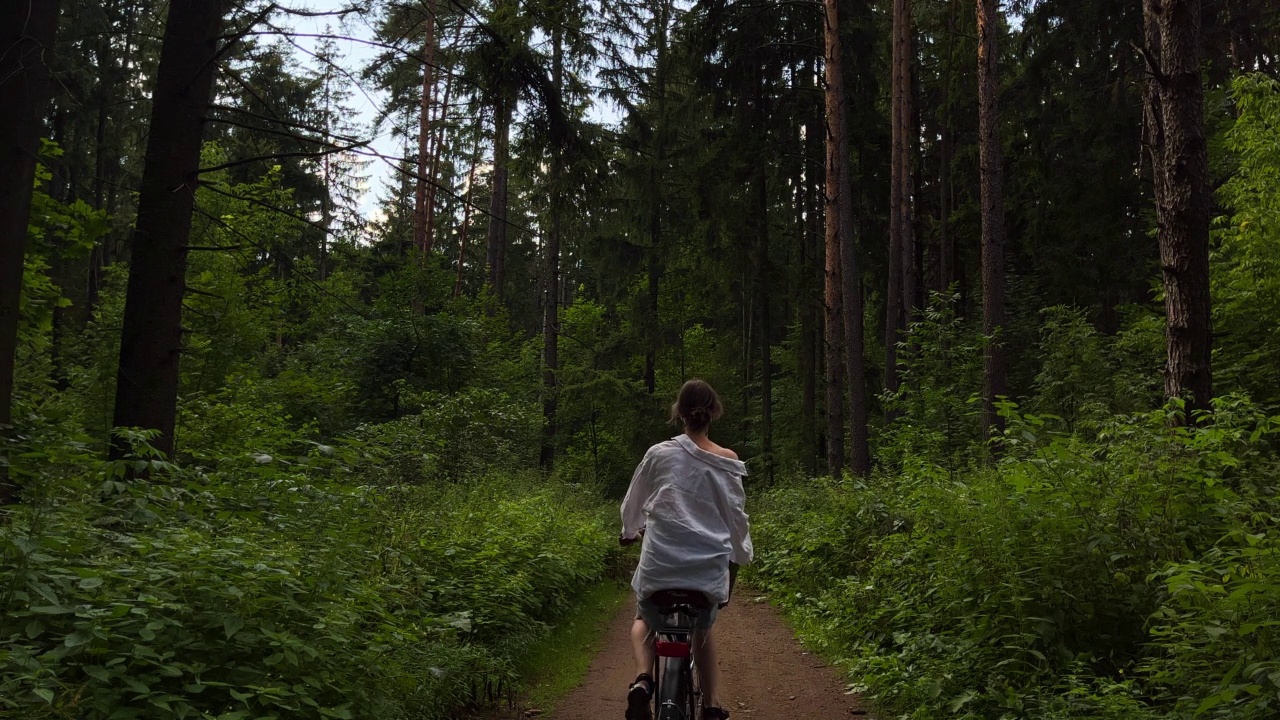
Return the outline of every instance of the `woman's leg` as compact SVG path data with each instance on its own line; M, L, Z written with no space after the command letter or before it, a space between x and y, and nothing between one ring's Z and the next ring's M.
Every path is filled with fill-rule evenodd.
M718 695L719 674L717 650L713 628L697 630L694 640L694 651L703 697L703 707L721 707Z
M648 624L638 616L633 622L631 630L631 637L637 669L636 674L652 674L656 653Z

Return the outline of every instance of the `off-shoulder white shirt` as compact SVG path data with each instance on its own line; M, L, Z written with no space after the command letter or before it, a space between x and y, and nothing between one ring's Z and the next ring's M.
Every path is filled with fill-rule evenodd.
M641 528L645 528L642 554L631 585L640 599L664 589L700 590L716 603L729 600L729 562L746 566L753 556L742 478L748 474L744 463L703 450L684 434L651 447L637 468L621 508L624 538L634 538Z

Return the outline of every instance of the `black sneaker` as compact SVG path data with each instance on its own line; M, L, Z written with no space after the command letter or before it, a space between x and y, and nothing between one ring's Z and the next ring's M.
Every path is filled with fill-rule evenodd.
M629 690L627 698L627 708L625 716L626 720L653 720L651 703L652 695L652 681L646 673L638 677Z
M729 713L718 707L705 707L702 711L702 720L728 720L729 716Z

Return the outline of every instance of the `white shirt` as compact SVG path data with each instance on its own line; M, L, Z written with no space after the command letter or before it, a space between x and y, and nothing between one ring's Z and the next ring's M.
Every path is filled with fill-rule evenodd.
M715 603L727 602L729 594L729 563L748 565L753 555L742 477L748 474L744 463L700 449L691 438L684 434L651 447L637 468L621 508L624 538L634 538L643 526L645 531L641 557L631 585L640 599L664 589L684 589L704 592Z

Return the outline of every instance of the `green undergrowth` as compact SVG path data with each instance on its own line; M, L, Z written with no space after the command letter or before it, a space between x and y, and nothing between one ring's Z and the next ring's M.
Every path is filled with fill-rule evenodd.
M560 700L581 682L586 675L591 661L608 639L607 630L612 619L631 596L631 589L627 583L612 578L596 584L575 600L571 610L555 623L548 636L533 647L517 667L522 679L521 706L544 713L552 711Z
M77 443L34 443L45 473L0 528L0 717L16 720L166 718L245 720L297 718L445 718L463 708L483 706L509 694L530 654L578 606L583 587L597 587L617 561L609 514L590 489L549 481L533 472L497 471L465 478L420 478L418 485L363 485L387 454L363 440L334 445L306 444L295 454L260 454L213 468L165 464L135 436L136 456L125 462L104 462ZM151 472L147 482L125 479L136 469Z
M1218 401L1214 421L1192 428L1171 426L1168 411L1114 417L1075 434L1052 430L1043 418L1023 416L1009 408L1004 457L997 464L946 469L907 454L899 471L860 480L799 482L768 491L753 499L753 534L759 554L748 579L778 601L807 644L848 669L850 678L886 717L1139 720L1146 718L1261 720L1280 713L1280 527L1275 463L1269 449L1278 423L1236 397Z

